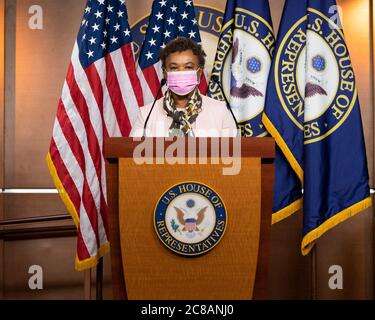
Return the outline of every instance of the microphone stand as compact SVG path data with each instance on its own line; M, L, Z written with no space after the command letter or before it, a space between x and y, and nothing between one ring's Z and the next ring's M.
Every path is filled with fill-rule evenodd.
M149 120L149 119L154 107L159 95L160 94L162 89L165 85L167 80L163 79L161 81L161 84L157 94L155 98L151 108L145 121L143 132L143 137L146 137L146 130L147 124Z
M211 77L211 78L219 87L222 92L224 99L226 103L227 108L230 112L236 125L238 131L240 129L239 126L238 122L233 112L232 108L231 108L228 100L223 89L223 88L218 80L217 75Z

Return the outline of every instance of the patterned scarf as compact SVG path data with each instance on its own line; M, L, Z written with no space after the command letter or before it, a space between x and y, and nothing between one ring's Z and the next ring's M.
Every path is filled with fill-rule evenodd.
M164 99L163 103L163 107L169 117L173 119L172 123L169 129L169 137L177 136L178 137L193 136L193 133L191 125L195 122L197 117L201 111L202 99L199 93L197 88L196 88L187 105L183 111L178 111L174 103L172 95L170 90L167 90Z

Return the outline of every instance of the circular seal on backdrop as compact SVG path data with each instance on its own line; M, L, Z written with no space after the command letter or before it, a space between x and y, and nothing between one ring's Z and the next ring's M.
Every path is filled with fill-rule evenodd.
M213 69L212 74L216 75L219 80L223 85L224 93L228 99L241 128L242 135L248 137L261 137L267 134L261 120L262 114L264 107L269 72L271 65L275 39L273 33L272 27L268 22L258 15L242 8L236 8L234 18L224 25L217 49L216 62ZM218 85L211 81L210 86L210 96L213 98L221 98L222 94Z
M179 254L187 256L194 256L203 254L214 248L221 240L225 231L227 222L226 211L224 203L218 193L208 186L197 182L184 182L169 188L160 198L155 208L154 217L154 226L159 239L171 250Z
M319 11L309 8L309 17L304 17L291 28L282 41L275 58L275 84L282 107L292 123L304 132L305 145L322 140L337 130L344 122L353 108L357 98L357 93L355 85L354 73L342 30L327 17Z

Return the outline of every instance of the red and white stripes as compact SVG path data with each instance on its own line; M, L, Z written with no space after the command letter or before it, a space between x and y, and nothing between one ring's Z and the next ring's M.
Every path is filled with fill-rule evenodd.
M139 106L143 105L143 96L140 82L136 74L133 51L131 44L127 44L85 68L80 64L78 44L75 44L70 65L59 104L53 130L53 134L48 156L49 166L51 173L65 203L71 203L70 212L77 225L78 232L76 269L81 270L94 266L99 258L108 250L108 233L105 164L103 145L105 137L128 136L132 126L137 116Z

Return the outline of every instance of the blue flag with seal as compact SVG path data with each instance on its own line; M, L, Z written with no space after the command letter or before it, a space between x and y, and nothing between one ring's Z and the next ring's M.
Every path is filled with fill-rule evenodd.
M319 237L337 224L362 211L372 205L369 190L367 160L358 97L353 69L338 15L332 16L329 12L335 11L336 0L287 0L284 16L290 14L298 7L301 18L287 28L283 26L286 31L278 40L274 64L270 78L268 96L263 120L267 129L275 138L285 157L299 179L304 191L303 196L303 238L301 248L303 256L308 254Z
M268 0L228 0L226 6L222 29L218 44L217 51L209 85L208 96L218 100L224 101L226 96L240 127L242 136L249 137L260 137L268 135L262 123L262 113L264 108L269 72L271 65L275 42Z
M276 150L272 224L278 222L302 208L302 188L301 184L303 180L303 130L304 90L298 79L303 81L304 67L301 63L300 57L304 55L306 42L307 14L307 0L286 0L277 39L274 59L272 65L268 84L265 108L263 116L263 122L267 130L275 139L278 146ZM295 114L291 121L290 114Z

